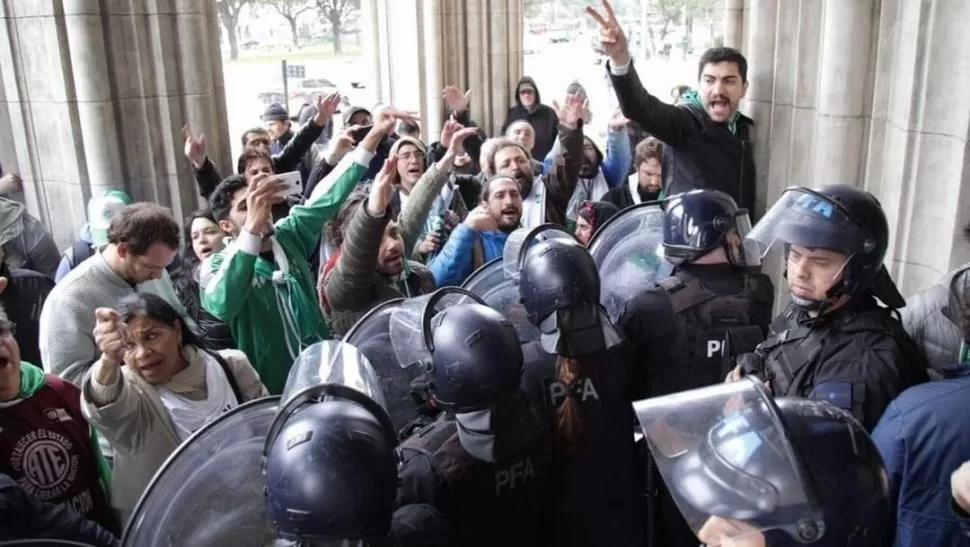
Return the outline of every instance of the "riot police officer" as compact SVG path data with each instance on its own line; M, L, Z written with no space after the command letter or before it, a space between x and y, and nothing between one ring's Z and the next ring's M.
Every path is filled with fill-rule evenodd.
M695 190L671 197L667 202L663 222L665 258L675 265L672 275L658 281L657 285L634 297L627 305L618 322L620 327L636 349L641 361L638 370L647 375L637 387L639 396L656 396L719 383L734 366L732 357L751 350L764 339L771 318L774 292L773 284L767 276L756 271L760 263L760 255L746 252L742 239L752 230L747 210L738 208L731 196L716 190Z
M633 347L638 360L636 396L653 397L720 383L734 365L734 357L763 341L771 318L774 288L769 278L756 270L761 261L758 253L747 253L742 241L751 229L748 211L739 208L730 196L717 190L695 190L671 197L666 204L663 220L663 256L675 265L671 276L663 279L628 302L618 322ZM682 518L655 471L652 460L645 452L643 456L647 475L647 510L646 525L649 545L672 547L696 545L696 538Z
M544 544L544 509L552 452L551 430L533 411L520 389L523 355L515 329L506 318L463 289L450 287L413 300L390 317L396 353L403 364L419 361L428 368L428 388L436 405L449 416L409 438L401 447L403 490L417 488L419 492L400 492L400 498L408 502L421 501L422 492L432 491L434 501L450 521L460 544L468 547L500 545L531 547ZM429 481L440 488L420 486ZM442 304L451 297L451 304Z
M910 386L927 380L925 361L902 326L895 311L906 304L883 264L889 243L889 225L880 203L869 192L846 185L829 185L816 188L789 188L746 238L765 252L776 242L784 244L787 257L786 274L792 301L770 326L768 338L751 354L742 355L728 382L746 373L760 374L776 396L800 396L825 400L852 413L871 431L891 400Z
M181 446L158 472L134 510L123 538L124 547L158 547L172 545L261 545L314 547L326 545L385 546L454 546L448 523L436 509L426 504L396 508L397 472L397 434L387 411L381 381L370 362L357 348L343 342L325 341L306 348L294 362L282 396L264 397L236 407L203 427Z
M730 545L736 547L790 547L806 545L813 547L864 547L885 545L885 526L890 514L889 489L880 455L864 428L848 413L822 401L787 397L774 399L762 383L752 377L727 385L717 385L634 403L637 416L664 481L670 489L685 520L689 522L698 539L708 545Z
M516 262L506 267L517 272L519 294L529 321L539 329L542 349L555 356L555 361L541 360L526 364L523 381L534 401L542 407L553 424L557 440L556 461L557 474L553 478L549 503L554 521L554 538L548 543L559 547L605 545L624 547L642 544L642 510L638 489L639 470L636 459L627 369L629 363L625 345L600 303L600 282L595 263L586 249L574 240L548 239L537 243L523 241L520 253L508 253L508 243L504 259ZM513 232L509 242L521 239Z
M266 437L264 453L264 472L270 517L279 538L298 546L329 545L333 542L356 541L362 546L383 545L389 538L399 544L422 545L452 545L451 537L441 537L447 527L435 522L440 516L433 508L408 506L395 510L397 486L397 433L383 407L357 389L340 384L319 384L297 393L282 406Z

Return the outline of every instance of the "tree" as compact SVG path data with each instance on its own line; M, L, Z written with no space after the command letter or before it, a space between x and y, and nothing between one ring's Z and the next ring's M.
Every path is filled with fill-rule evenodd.
M351 14L360 9L360 0L316 0L317 6L321 14L330 24L333 40L334 53L338 54L342 53L341 42L341 34L343 25L347 20Z
M313 2L306 0L259 0L260 4L272 7L289 23L292 35L293 45L295 48L299 48L298 18L304 13L315 8Z
M230 46L230 58L234 60L238 58L238 36L237 29L239 16L244 6L251 2L251 0L218 0L216 5L221 20L226 30Z
M689 0L654 0L653 6L656 11L661 17L663 22L659 34L660 41L663 42L668 34L673 30L669 26L679 24L685 5Z

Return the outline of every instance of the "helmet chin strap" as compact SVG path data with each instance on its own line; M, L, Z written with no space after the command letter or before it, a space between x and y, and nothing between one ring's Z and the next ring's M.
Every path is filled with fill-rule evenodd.
M823 299L812 299L801 297L790 291L789 292L791 300L798 307L806 311L817 311L819 316L828 311L831 306L845 294L848 294L845 290L845 277L830 288ZM787 278L787 269L783 273L783 277Z

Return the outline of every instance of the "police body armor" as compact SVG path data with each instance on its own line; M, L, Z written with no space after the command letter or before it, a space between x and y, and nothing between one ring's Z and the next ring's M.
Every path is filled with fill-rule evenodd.
M764 339L762 328L754 323L759 311L772 306L774 291L769 280L761 274L743 273L743 290L735 295L718 295L703 285L700 279L681 270L673 276L661 280L657 283L670 297L677 324L675 341L671 344L667 362L674 366L667 378L660 387L661 392L651 395L662 395L720 383L734 366L734 358L743 353L753 351Z
M888 308L872 308L860 310L846 310L835 313L828 323L814 327L810 324L799 324L799 309L791 304L787 310L772 323L769 337L754 351L763 375L769 382L775 396L793 396L806 397L821 386L826 393L816 393L816 398L822 396L834 405L851 411L858 419L864 420L863 408L867 388L863 382L854 383L850 385L814 386L813 379L817 373L819 358L832 334L850 335L867 331L881 333L892 338L903 353L905 362L898 364L902 374L910 375L919 382L925 381L927 365L918 348Z

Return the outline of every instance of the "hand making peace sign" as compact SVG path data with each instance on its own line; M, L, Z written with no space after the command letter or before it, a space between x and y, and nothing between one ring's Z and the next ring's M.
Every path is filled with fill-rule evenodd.
M601 47L609 57L613 66L625 66L630 60L628 41L616 17L609 0L602 0L603 7L606 13L605 17L592 7L587 7L586 12L600 24L600 39Z

